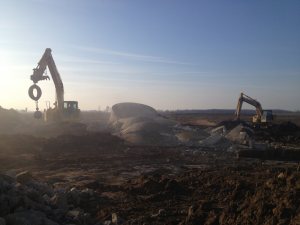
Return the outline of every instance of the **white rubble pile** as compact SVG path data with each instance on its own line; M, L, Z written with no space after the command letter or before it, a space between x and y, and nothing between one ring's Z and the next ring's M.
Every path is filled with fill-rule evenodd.
M113 106L110 119L110 125L115 133L116 134L125 140L133 144L142 145L153 145L168 146L172 146L180 144L180 142L176 136L176 122L169 119L165 118L157 113L156 110L149 106L141 104L135 103L120 103Z
M254 135L254 130L248 126L244 124L238 124L233 128L229 130L224 125L217 127L213 129L209 129L210 136L200 141L199 142L200 146L226 150L232 152L237 151L242 148L243 149L248 149L265 150L268 146L264 143L259 143L255 141L253 137Z
M69 190L65 189L55 189L45 183L35 180L29 172L26 171L19 174L15 177L11 177L0 173L0 225L47 225L70 224L97 224L97 221L93 221L91 215L85 212L84 208L88 207L96 209L97 204L101 201L99 196L91 190L77 190L73 188Z
M114 133L130 143L138 145L167 146L183 145L188 145L212 148L219 150L224 150L233 149L232 146L237 145L242 145L251 148L257 148L262 146L254 142L253 137L254 131L248 126L234 122L227 122L227 125L222 125L216 128L202 129L187 126L183 126L173 121L158 114L156 110L149 106L136 103L118 103L112 107L112 111L109 121L110 126Z

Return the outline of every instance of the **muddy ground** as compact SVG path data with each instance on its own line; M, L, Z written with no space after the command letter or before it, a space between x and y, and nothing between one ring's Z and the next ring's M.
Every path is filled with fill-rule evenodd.
M102 132L88 132L81 135L61 135L57 137L37 137L30 135L18 134L0 135L0 175L14 177L21 172L29 171L34 181L47 185L57 193L71 194L76 190L81 193L90 193L75 202L68 197L66 201L63 214L56 213L62 203L45 203L46 207L36 206L32 201L42 202L36 197L28 196L30 200L26 204L21 200L5 211L4 195L8 196L9 190L0 188L0 224L3 217L7 224L27 224L12 219L12 215L21 210L32 213L40 210L52 223L41 220L40 224L197 224L300 224L300 167L297 160L283 161L275 161L258 159L240 158L234 153L221 150L185 146L167 147L133 146L108 133ZM83 219L75 216L71 218L65 215L75 215L77 211L89 219ZM10 181L15 186L27 184Z

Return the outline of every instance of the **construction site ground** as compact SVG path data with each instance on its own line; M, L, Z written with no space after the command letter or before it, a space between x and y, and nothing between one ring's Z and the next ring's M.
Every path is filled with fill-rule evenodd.
M76 203L67 201L66 211L71 215L77 211L89 216L86 220L75 216L65 217L51 212L43 211L47 217L57 224L208 224L300 224L300 168L297 160L290 161L254 159L237 157L236 153L215 149L183 146L167 147L133 146L106 132L88 132L82 135L71 135L67 134L49 138L22 134L0 134L0 170L1 176L8 176L12 177L27 170L34 181L45 184L56 190L64 190L67 194L75 190L88 192L90 196L82 197ZM177 116L178 121L196 126L207 126L220 121L199 117L188 117ZM19 224L12 219L7 217L17 206L10 211L0 210L0 217L6 218L6 224ZM31 202L26 204L21 201L22 209L37 211L39 208ZM0 193L4 194L0 181Z

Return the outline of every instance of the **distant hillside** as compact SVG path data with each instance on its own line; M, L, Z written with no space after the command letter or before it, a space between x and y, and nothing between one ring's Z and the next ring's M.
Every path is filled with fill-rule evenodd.
M191 110L175 110L171 111L167 110L168 111L163 111L164 113L177 114L216 114L234 114L236 110L234 109L209 109L201 110L197 109L193 109ZM280 115L287 114L295 114L300 115L300 112L286 111L288 110L273 109L273 113L276 114ZM255 110L251 110L246 109L242 110L242 114L247 115L251 115L256 113Z

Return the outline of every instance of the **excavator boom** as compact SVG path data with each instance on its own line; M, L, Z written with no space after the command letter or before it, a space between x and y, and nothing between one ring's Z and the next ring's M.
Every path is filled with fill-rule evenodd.
M31 79L35 84L42 80L51 79L47 76L44 76L44 73L48 65L49 70L55 86L56 92L57 107L61 110L63 109L64 95L64 88L60 75L58 71L51 53L51 49L49 48L48 47L42 57L38 63L38 66L34 69L33 70L33 75L31 75Z
M272 112L269 110L263 110L261 105L258 101L243 93L241 93L238 102L236 112L235 111L236 119L238 120L240 119L240 115L243 103L244 102L245 102L255 107L256 111L256 115L253 118L253 122L256 123L265 122L269 122L271 119L268 118L272 118ZM266 115L267 114L269 115Z
M240 119L240 114L243 102L245 102L255 107L256 109L256 111L257 115L261 117L263 113L263 110L260 103L256 100L248 96L243 93L241 93L240 98L239 98L237 107L236 114L237 119Z

